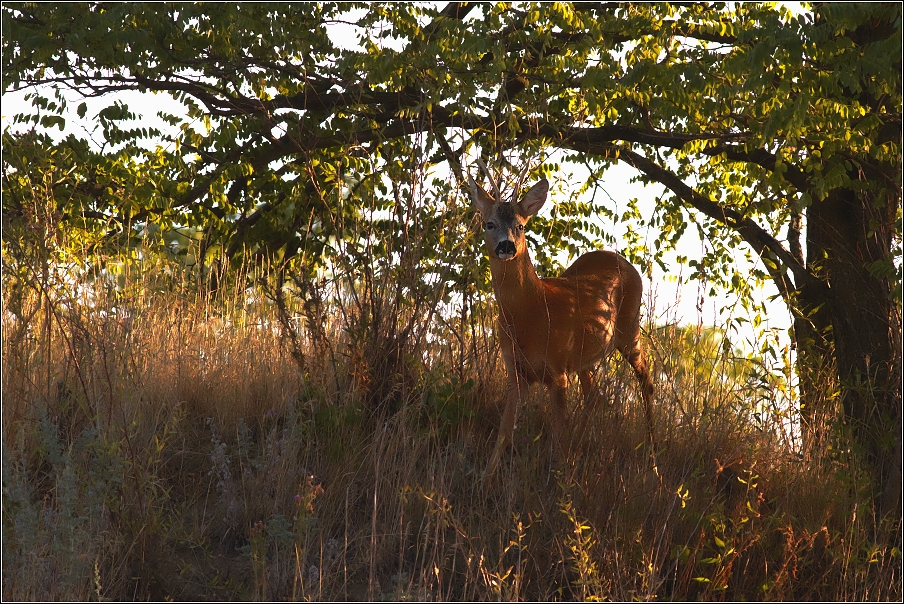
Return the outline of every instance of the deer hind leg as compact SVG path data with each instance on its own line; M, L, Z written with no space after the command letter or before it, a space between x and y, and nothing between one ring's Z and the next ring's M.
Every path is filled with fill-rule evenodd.
M645 354L640 345L639 336L630 345L619 349L632 367L640 383L643 403L648 432L648 437L652 443L654 440L654 431L652 413L652 401L654 388L650 374L648 362Z
M579 372L579 377L582 395L585 406L589 408L595 407L599 399L599 393L596 386L592 371L590 370L583 370Z
M557 458L561 461L565 462L572 443L569 433L569 416L567 408L567 378L564 373L560 375L548 377L546 386L549 392L550 403L546 410L544 417L547 428L553 440L553 444Z
M584 442L588 429L591 424L600 400L600 395L596 381L591 370L581 370L578 374L580 382L583 404L579 412L575 413L572 437L575 446L579 447L583 447Z

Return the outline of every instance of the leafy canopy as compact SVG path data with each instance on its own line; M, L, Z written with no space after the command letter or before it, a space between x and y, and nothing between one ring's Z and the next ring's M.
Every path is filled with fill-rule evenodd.
M792 290L815 278L802 256L798 225L803 210L853 181L878 204L893 204L900 185L900 6L835 4L796 16L782 6L747 3L609 5L593 3L484 4L310 3L295 5L227 4L6 4L2 8L4 91L29 88L33 111L15 116L13 122L35 128L4 132L5 180L11 192L25 185L26 167L42 149L55 148L54 168L68 176L55 185L67 220L95 225L103 236L189 229L203 233L209 256L235 259L247 251L294 257L301 249L309 262L329 252L331 238L346 237L338 221L321 219L338 211L356 215L354 199L379 198L382 209L413 190L411 173L448 162L456 175L460 151L474 141L495 167L512 173L556 147L567 151L566 160L588 167L590 188L613 162L624 161L638 170L640 179L667 187L652 216L641 216L634 205L622 216L636 236L626 252L636 261L661 257L690 226L710 242L708 254L694 271L743 292L750 280L734 271L729 252L745 241L763 260L763 269L790 303ZM184 113L157 115L172 131L141 124L116 94L129 89L170 95L185 107ZM552 234L552 245L590 245L592 207L563 205L561 218L574 219ZM74 103L76 116L96 125L93 145L72 135L55 144L39 131L64 126ZM441 207L454 182L433 182L428 187L433 206ZM636 234L648 224L660 233L650 251ZM87 99L110 99L104 108L89 116ZM892 259L873 267L896 280ZM424 247L439 247L440 228ZM558 165L546 163L533 171L554 171Z

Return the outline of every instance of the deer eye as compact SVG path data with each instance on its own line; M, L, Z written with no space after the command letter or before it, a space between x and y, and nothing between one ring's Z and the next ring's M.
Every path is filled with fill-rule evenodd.
M486 225L486 229L488 230L492 230L496 228L496 224L493 222L487 222Z
M523 232L524 230L524 225L520 224L517 226L517 230L520 232Z

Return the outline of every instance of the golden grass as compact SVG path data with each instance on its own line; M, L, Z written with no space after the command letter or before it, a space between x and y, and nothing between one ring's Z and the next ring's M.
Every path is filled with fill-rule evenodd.
M96 285L8 278L3 293L3 599L331 599L454 600L635 599L880 600L901 598L900 550L884 519L873 518L856 463L844 449L797 454L778 436L775 417L752 422L751 401L782 397L768 382L750 383L727 356L713 359L704 375L688 369L701 366L700 351L676 330L651 330L658 374L657 437L654 469L632 374L617 355L601 371L601 405L595 415L581 418L588 428L580 451L564 464L552 459L541 419L542 390L534 390L496 480L486 489L479 479L489 453L505 378L490 340L472 341L469 330L434 321L405 341L373 320L356 322L355 308L343 308L345 319L324 322L318 342L304 321L294 321L304 364L293 358L275 305L247 300L243 289L206 300L152 271L127 283L124 291ZM490 314L478 316L480 335L492 324Z

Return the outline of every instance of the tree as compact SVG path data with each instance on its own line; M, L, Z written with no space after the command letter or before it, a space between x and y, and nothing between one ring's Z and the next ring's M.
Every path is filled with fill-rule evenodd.
M74 156L79 178L62 210L69 219L115 226L113 234L134 224L189 225L202 231L210 253L222 262L261 248L289 259L342 233L320 232L313 243L300 228L332 203L320 193L342 179L351 194L361 184L381 190L400 178L400 157L410 155L412 135L423 133L428 164L450 163L455 172L460 149L474 140L500 168L551 147L569 151L568 158L591 169L590 187L612 163L622 161L636 169L641 180L665 186L654 217L624 216L660 228L656 258L692 224L713 248L693 269L742 292L751 285L727 260L728 251L746 245L761 258L764 269L752 278L770 280L793 313L805 426L821 400L816 385L817 373L831 368L842 388L843 423L895 508L900 484L901 5L897 4L817 4L797 18L784 8L755 4L478 4L462 2L439 8L417 4L189 5L3 4L3 90L34 87L34 112L15 119L47 128L63 124L67 101L61 90L113 100L96 117L104 147L100 153L71 136L56 146ZM161 133L127 124L133 114L114 95L127 90L166 92L186 105L186 115L160 115L180 130L170 149L143 150L138 143ZM337 47L329 29L345 25L358 35L358 47ZM3 134L7 154L25 153L32 139ZM16 218L16 195L4 196L4 216ZM56 87L55 99L44 97L41 85ZM5 168L5 189L15 189Z

